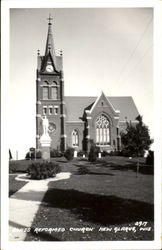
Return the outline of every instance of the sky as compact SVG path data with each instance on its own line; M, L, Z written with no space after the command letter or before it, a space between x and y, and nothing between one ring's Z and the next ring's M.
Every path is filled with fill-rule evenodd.
M41 56L44 54L47 35L48 25L47 19L50 13L52 17L52 27L56 53L58 56L61 49L63 52L63 60L65 87L65 95L78 96L99 96L102 90L106 96L132 96L139 112L143 116L143 120L150 130L151 137L154 138L153 111L153 28L154 17L152 8L78 8L34 9L10 9L10 45L9 108L9 121L12 125L9 131L10 142L9 145L14 158L17 150L19 159L24 158L26 153L30 147L35 147L36 126L35 121L36 110L35 106L36 100L36 81L37 51L39 48Z

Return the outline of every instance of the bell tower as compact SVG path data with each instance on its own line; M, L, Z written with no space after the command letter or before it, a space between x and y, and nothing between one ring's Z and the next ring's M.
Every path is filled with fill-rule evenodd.
M58 149L65 152L65 147L66 143L65 141L66 137L65 132L65 115L64 90L63 67L63 55L61 50L59 56L56 55L55 50L54 41L52 31L52 19L49 14L48 23L48 27L47 38L44 55L40 55L40 51L38 49L37 58L36 83L36 148L39 149L40 147L40 138L43 132L42 125L42 117L46 116L49 122L49 126L48 131L49 135L51 138L51 148Z

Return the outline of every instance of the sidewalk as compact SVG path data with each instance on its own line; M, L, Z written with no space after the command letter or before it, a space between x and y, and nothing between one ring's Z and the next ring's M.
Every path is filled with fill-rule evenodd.
M57 181L70 178L71 173L58 173L55 178L51 178L44 180L31 180L26 177L26 174L22 174L17 177L16 179L20 181L27 181L28 183L10 197L9 202L9 240L12 241L24 241L28 230L31 226L34 218L37 212L45 194L48 189L48 183L52 181Z

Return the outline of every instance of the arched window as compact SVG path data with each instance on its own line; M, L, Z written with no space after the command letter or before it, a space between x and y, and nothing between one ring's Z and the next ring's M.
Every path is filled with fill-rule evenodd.
M57 87L51 87L51 99L58 99L58 91Z
M49 97L49 87L47 86L43 86L43 99L48 99Z
M57 86L57 82L53 81L52 84L52 85Z
M96 144L101 145L106 145L110 144L110 125L109 121L106 116L102 115L101 115L97 117L95 126L96 128Z
M44 81L43 84L43 99L49 99L49 85L47 81Z
M74 147L79 146L79 137L77 129L76 131L75 129L72 133L72 146Z
M43 86L49 86L49 85L48 81L44 81L43 84Z

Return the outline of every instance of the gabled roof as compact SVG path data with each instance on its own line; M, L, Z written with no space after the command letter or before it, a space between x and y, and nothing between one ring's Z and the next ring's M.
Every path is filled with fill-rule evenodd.
M111 109L113 112L114 114L115 112L115 110L112 104L109 100L105 95L103 91L102 92L100 96L98 96L98 97L92 106L90 110L90 113L92 113L92 112L95 108L99 102L104 100L105 101L107 106L111 107Z
M96 101L97 97L79 96L65 96L65 100L66 106L65 104L66 115L67 121L81 121L82 116L83 118L84 110L90 110L92 107L94 102ZM127 117L128 122L130 120L134 121L135 119L139 114L139 113L134 102L132 97L130 96L127 96L123 97L107 97L110 103L111 103L115 110L119 110L120 112L119 117L119 121L125 121L126 117Z

